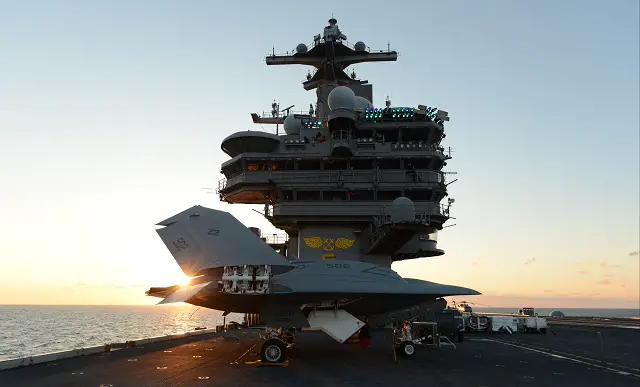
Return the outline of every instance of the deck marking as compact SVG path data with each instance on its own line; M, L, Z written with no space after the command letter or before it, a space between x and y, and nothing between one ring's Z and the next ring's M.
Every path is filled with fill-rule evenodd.
M570 357L582 359L588 362L593 362L599 364L605 364L614 367L616 367L630 371L630 373L635 374L633 373L640 374L640 368L635 368L608 362L604 362L577 354L573 354L555 350L553 350L528 344L521 346L536 349L553 354L558 354ZM497 342L504 342L497 339L470 339L471 341L484 340L493 340ZM565 359L561 356L558 356L559 359ZM584 350L580 350L580 352L588 352ZM506 343L510 342L504 341Z
M608 367L597 364L590 363L586 361L572 358L555 354L552 353L515 344L497 340L483 338L485 339L476 339L479 341L485 341L498 343L523 349L534 352L540 353L549 356L587 365L598 368L603 369L625 376L630 376L636 378L640 378L640 375L624 371L617 370L613 368Z

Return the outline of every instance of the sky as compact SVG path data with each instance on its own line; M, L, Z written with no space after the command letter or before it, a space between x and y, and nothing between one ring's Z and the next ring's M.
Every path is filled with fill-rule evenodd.
M265 54L290 51L300 42L310 43L333 15L351 43L361 40L374 49L386 49L388 44L401 54L397 62L356 65L356 74L374 84L374 104L380 106L388 94L395 106L435 105L449 112L444 145L453 149L448 168L460 180L449 186L455 220L439 234L438 245L446 255L393 264L392 268L404 276L471 287L484 293L467 300L492 306L640 308L639 203L639 3L635 0L495 1L349 1L325 9L307 2L255 1L234 2L139 0L89 1L0 1L0 304L150 304L158 301L143 294L151 286L173 285L185 277L155 232L157 222L196 204L229 211L244 223L272 233L273 228L247 205L226 205L202 188L218 186L220 164L229 158L220 150L220 141L237 130L267 130L253 125L249 113L269 109L272 100L304 109L316 96L300 86L308 69L301 66L266 67Z

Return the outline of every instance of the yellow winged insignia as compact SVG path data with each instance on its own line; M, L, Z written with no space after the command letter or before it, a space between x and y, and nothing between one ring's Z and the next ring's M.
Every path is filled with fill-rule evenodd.
M336 240L335 245L338 249L346 249L350 247L354 244L355 240L351 239L343 238L341 237Z
M304 241L307 246L311 248L320 248L323 244L323 240L319 237L310 237L308 238L304 238Z

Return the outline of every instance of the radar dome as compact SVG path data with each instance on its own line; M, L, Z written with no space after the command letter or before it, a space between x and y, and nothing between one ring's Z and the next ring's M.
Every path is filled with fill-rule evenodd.
M300 119L296 119L293 115L288 115L284 120L283 124L285 132L287 135L298 134L302 128L302 123Z
M356 51L364 51L366 50L366 46L364 42L360 41L356 42L358 43L355 43L354 47Z
M355 99L355 107L358 109L362 109L373 108L372 104L369 100L365 98L360 96L356 96Z
M299 43L296 48L296 52L301 54L306 53L308 49L306 45L303 43Z
M328 105L331 110L342 109L353 110L356 105L356 97L354 92L349 88L345 86L338 86L333 89L329 94L328 99Z
M565 317L565 314L562 312L557 310L553 310L549 315L550 317L554 317L558 318Z
M400 222L415 221L415 206L412 200L406 197L398 197L392 202L391 209L391 218L392 222Z

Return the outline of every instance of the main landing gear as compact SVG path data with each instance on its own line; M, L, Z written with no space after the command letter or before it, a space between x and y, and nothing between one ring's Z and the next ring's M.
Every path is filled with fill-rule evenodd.
M262 345L260 352L262 362L269 363L281 363L285 360L286 356L286 344L282 340L278 339L267 339Z
M286 360L287 350L294 347L295 329L285 329L281 328L277 329L266 328L265 334L263 337L265 340L261 347L260 356L263 363L282 363Z

